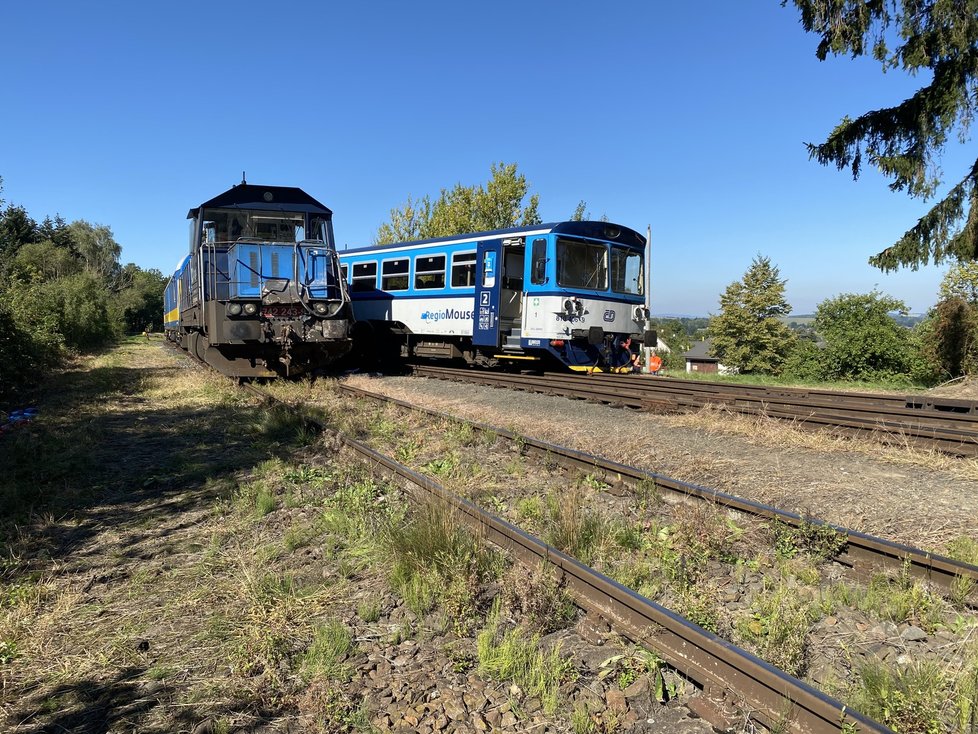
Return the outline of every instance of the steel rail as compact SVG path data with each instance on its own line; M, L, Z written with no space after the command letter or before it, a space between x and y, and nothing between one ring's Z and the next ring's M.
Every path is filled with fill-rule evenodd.
M838 733L895 734L891 729L851 709L839 701L633 591L473 503L451 492L430 478L348 436L336 434L340 442L370 464L423 490L422 499L432 498L452 510L479 535L514 556L522 563L536 569L542 562L558 571L575 603L593 617L604 620L637 643L657 652L664 661L703 689L706 704L696 710L714 726L725 727L731 724L724 707L734 705L767 727L807 734L834 734ZM248 383L243 387L266 401L283 402Z
M892 442L909 441L961 456L978 456L978 404L970 401L948 401L927 403L927 399L910 397L892 399L876 394L858 397L859 393L836 393L785 388L759 388L755 386L735 386L746 389L734 391L727 385L621 375L593 375L587 376L546 373L540 375L496 373L415 364L411 369L415 375L589 400L646 411L695 409L710 404L722 405L733 411L790 420L804 426L829 426L862 433L869 432ZM931 406L925 409L906 407L911 403ZM951 411L952 403L961 409Z
M546 563L559 570L577 604L585 611L614 624L636 642L658 652L669 665L702 687L705 696L715 696L700 714L716 710L716 717L706 719L718 727L730 724L716 700L745 704L747 713L766 725L806 734L844 733L895 734L891 729L851 709L844 704L638 594L448 490L423 475L349 437L337 433L337 440L371 463L402 478L456 510L483 537L515 555L524 564ZM235 381L239 386L265 400L289 405L249 383ZM326 427L317 423L320 432Z
M659 489L668 491L675 499L695 498L749 515L775 521L796 528L811 526L828 528L845 536L845 550L832 559L865 579L878 569L896 573L906 570L913 576L933 583L946 591L950 591L964 579L975 583L971 595L978 597L978 567L918 548L877 537L822 520L808 517L696 484L675 479L655 472L624 464L589 453L518 434L507 429L470 420L341 383L337 388L352 395L388 402L441 419L467 423L480 432L494 434L520 445L524 450L553 460L566 467L593 473L597 470L600 478L612 485L623 484L633 488L649 482Z
M667 663L702 687L706 696L718 696L728 704L736 703L767 727L787 726L789 730L809 734L850 731L892 734L890 729L848 708L844 704L631 590L467 500L456 495L434 481L354 439L340 435L342 443L372 464L409 482L452 509L483 537L510 553L532 568L546 563L558 570L575 602L586 611L609 622L636 642L656 651ZM718 706L714 724L720 726L729 724Z

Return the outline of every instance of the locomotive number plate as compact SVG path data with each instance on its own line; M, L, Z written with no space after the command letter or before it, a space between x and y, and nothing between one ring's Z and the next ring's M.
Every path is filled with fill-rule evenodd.
M297 318L303 315L303 311L299 306L283 305L271 305L262 307L261 315L266 318Z

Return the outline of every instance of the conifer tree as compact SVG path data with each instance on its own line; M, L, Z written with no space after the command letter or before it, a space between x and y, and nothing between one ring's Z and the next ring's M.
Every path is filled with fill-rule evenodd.
M864 113L855 119L845 117L822 144L809 145L810 156L822 164L850 170L857 179L865 163L875 167L891 180L890 188L926 200L935 194L943 175L937 164L949 138L965 139L978 103L978 0L790 0L800 11L803 28L822 37L815 53L821 61L829 55L871 56L882 64L884 71L898 69L930 81L898 105ZM966 171L955 173L951 190L900 238L868 261L884 271L950 260L967 261L978 259L978 159Z
M945 379L957 377L963 374L973 374L978 366L978 262L967 262L952 266L942 280L938 291L939 300L926 319L917 329L924 358L931 364L938 378Z
M721 313L711 317L708 330L712 340L712 353L722 364L749 373L779 373L794 344L795 337L788 326L779 318L790 313L791 308L784 298L785 280L780 279L779 269L772 265L769 258L757 255L741 280L730 284L720 298Z

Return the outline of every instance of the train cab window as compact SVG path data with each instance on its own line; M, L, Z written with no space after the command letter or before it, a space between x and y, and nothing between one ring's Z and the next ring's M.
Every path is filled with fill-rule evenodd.
M321 241L328 244L331 238L329 236L330 229L329 224L329 219L314 216L310 218L310 226L306 236L307 239Z
M354 263L352 273L351 291L356 292L371 291L376 290L377 270L377 262L367 262L365 263Z
M384 261L382 265L381 289L385 291L404 290L408 289L409 279L408 275L409 271L409 261L406 257L401 259L391 260Z
M558 238L556 250L557 258L557 278L559 286L596 290L608 290L608 251L606 245L590 242Z
M547 282L546 267L547 263L546 250L547 240L542 238L533 240L531 251L531 284L540 285Z
M644 282L643 253L618 246L611 246L611 283L612 291L617 293L641 295L644 293Z
M454 253L452 257L451 280L451 286L455 288L464 287L471 287L475 286L476 252L466 252L464 253Z
M445 265L446 259L444 255L436 256L420 256L415 259L415 289L439 289L445 287Z

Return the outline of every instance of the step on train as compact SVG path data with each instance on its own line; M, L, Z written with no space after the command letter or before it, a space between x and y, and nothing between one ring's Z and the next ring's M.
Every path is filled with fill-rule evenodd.
M655 332L645 330L649 316L645 295L645 238L634 230L610 222L567 221L340 251L342 278L348 286L355 316L354 348L370 361L384 362L401 358L455 359L479 366L542 367L562 366L577 371L629 371L640 343L656 344Z
M352 312L349 296L342 280L333 235L331 211L299 188L254 185L244 182L190 210L190 252L180 263L166 286L164 298L164 325L167 338L224 374L239 378L295 376L332 364L350 351Z

